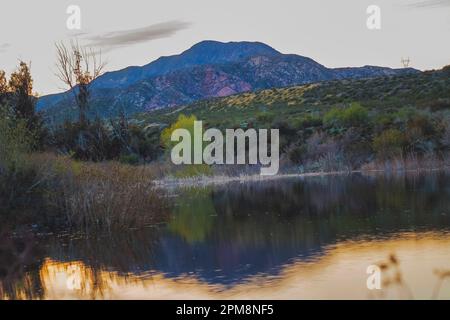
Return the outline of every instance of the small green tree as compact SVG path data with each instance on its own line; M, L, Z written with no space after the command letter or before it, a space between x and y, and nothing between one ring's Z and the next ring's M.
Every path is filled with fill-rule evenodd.
M163 146L164 146L166 150L170 150L176 143L171 141L171 137L173 132L177 129L187 129L190 133L192 138L194 131L194 122L198 120L197 119L195 115L187 116L183 114L180 114L177 120L169 127L163 130L161 134L161 142Z
M190 133L191 137L194 137L194 122L198 120L195 115L187 116L180 114L176 122L175 122L169 127L163 130L161 134L161 143L166 150L169 154L171 150L178 142L171 141L171 137L173 132L177 129L187 129ZM202 175L207 175L211 174L209 165L203 164L193 164L182 167L180 171L175 172L175 176L182 178L186 177ZM191 150L194 150L194 139L191 139ZM194 152L192 152L192 160L193 161Z

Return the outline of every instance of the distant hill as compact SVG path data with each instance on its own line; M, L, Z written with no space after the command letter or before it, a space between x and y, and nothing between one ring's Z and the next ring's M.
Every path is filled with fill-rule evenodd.
M357 78L367 78L419 73L414 69L395 69L372 66L353 68L328 68L309 58L297 55L283 54L265 44L257 42L235 42L223 43L215 41L202 41L181 54L167 57L162 57L147 65L140 67L135 66L112 72L105 73L92 84L89 117L97 116L101 118L114 117L122 110L129 115L139 112L187 104L204 99L228 96L244 92L306 84L336 79ZM78 112L71 94L67 92L42 97L38 100L37 109L45 111L48 117L58 120L76 118Z
M440 70L428 71L412 74L362 79L340 79L311 84L281 88L268 89L225 97L199 101L186 105L155 110L134 115L132 121L144 126L152 123L166 125L174 122L180 114L194 115L208 125L223 128L232 128L246 123L256 126L269 127L278 120L289 123L293 123L322 116L333 107L343 107L357 101L377 114L383 114L409 108L426 112L444 112L443 118L447 118L450 107L450 65Z

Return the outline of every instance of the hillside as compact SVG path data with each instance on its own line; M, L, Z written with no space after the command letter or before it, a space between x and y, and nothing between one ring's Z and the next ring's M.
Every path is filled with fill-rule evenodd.
M195 114L198 119L202 119L215 126L224 127L237 126L244 122L250 122L261 125L267 125L269 120L278 119L291 122L310 116L318 116L335 106L344 106L353 102L359 102L368 108L380 111L384 110L388 111L408 107L431 111L447 110L450 106L450 71L448 67L442 70L424 72L419 74L351 80L336 80L278 89L270 89L202 101L178 107L167 108L139 114L135 116L135 121L171 123L182 113L186 115Z
M396 166L400 169L443 166L448 166L448 155L450 151L450 66L441 70L424 72L419 74L365 79L337 80L280 89L272 89L197 102L189 105L157 110L136 115L130 122L141 128L150 136L155 134L155 128L163 128L174 123L180 115L193 116L203 121L205 127L232 128L276 128L280 130L280 150L283 170L318 171L329 171L359 169L364 166L378 166L382 163L387 163L388 167Z
M330 69L309 58L297 55L283 54L262 43L242 42L223 43L214 41L204 41L178 55L161 58L143 67L130 67L119 71L106 73L93 82L91 95L89 116L104 118L114 117L122 111L129 115L140 112L192 103L200 100L271 88L278 88L336 79L353 78L366 78L393 75L417 73L415 69L394 69L370 66L355 68L344 68ZM44 111L49 119L60 121L66 119L75 120L78 112L71 94L67 92L43 97L39 99L37 108Z

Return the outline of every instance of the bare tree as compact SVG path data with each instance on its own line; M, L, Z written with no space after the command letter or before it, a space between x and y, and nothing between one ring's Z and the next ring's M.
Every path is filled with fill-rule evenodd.
M88 109L89 89L91 83L102 74L105 65L102 61L101 52L96 52L91 48L83 47L78 44L78 42L71 42L70 46L66 46L63 42L56 44L57 56L57 67L58 71L56 75L70 89L74 95L76 103L79 109L79 120L81 124L87 123L86 113Z

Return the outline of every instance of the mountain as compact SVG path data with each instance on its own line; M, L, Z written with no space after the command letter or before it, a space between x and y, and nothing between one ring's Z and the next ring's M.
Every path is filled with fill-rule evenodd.
M133 66L117 71L106 73L94 81L91 87L90 116L114 117L122 110L129 115L143 111L186 104L204 99L227 96L243 92L305 84L336 79L388 76L419 72L413 69L394 69L372 66L330 69L309 58L291 54L283 54L265 44L257 42L233 42L225 43L214 41L203 41L178 55L160 58L142 67ZM37 108L56 120L76 118L77 110L72 95L67 92L43 97L38 100Z
M254 56L271 56L280 54L281 53L265 44L256 42L236 42L224 43L213 41L202 41L181 54L167 57L162 57L151 63L142 67L131 67L121 70L107 73L100 78L95 83L94 88L116 88L119 86L129 86L139 81L154 77L165 75L176 71L200 66L222 64L238 61Z

